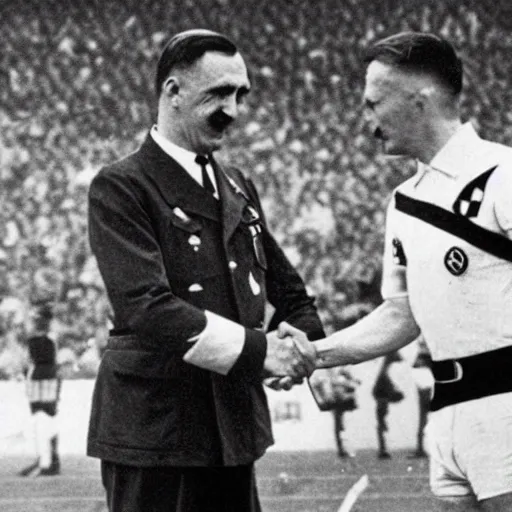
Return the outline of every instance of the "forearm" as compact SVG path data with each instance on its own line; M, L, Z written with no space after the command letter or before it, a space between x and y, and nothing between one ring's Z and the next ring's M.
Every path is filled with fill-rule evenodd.
M400 298L386 301L371 313L352 326L337 332L315 343L317 355L317 369L349 364L356 364L385 354L391 351L398 350L414 340L419 334L419 329L412 315L407 298Z
M204 330L197 336L189 340L190 346L184 357L184 361L199 367L225 375L238 374L240 378L261 380L267 348L266 335L255 329L248 329L237 323L212 312L206 310L207 324Z
M315 304L315 298L309 295L301 277L291 264L280 247L269 233L265 232L265 249L268 256L269 266L266 277L267 285L268 300L275 308L275 312L269 324L269 330L275 330L280 323L284 321L305 332L311 341L326 337Z

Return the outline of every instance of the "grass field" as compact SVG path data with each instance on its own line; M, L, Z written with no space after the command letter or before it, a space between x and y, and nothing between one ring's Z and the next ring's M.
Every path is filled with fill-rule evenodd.
M373 450L359 451L354 459L339 459L334 452L270 452L257 463L257 472L263 512L337 512L348 490L363 475L368 475L369 485L354 505L351 512L427 512L433 509L428 483L428 461L423 459L409 459L406 452L394 452L391 460L378 461ZM2 458L0 465L0 512L106 512L103 490L100 482L98 461L78 456L63 457L61 475L56 477L23 478L16 476L17 471L32 461L24 457L14 457Z

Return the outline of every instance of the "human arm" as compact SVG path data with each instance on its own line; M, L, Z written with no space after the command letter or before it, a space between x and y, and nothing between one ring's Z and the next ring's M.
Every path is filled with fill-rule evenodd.
M95 256L114 311L114 332L128 332L136 335L148 350L156 351L164 357L179 361L194 347L196 354L192 351L184 362L225 375L233 370L250 378L260 378L267 348L265 334L255 329L246 328L222 315L222 311L214 310L216 302L209 300L210 307L201 307L188 288L195 283L201 283L197 276L209 277L213 275L217 278L201 296L210 291L209 297L226 296L227 286L220 262L221 256L217 254L211 256L209 247L205 248L204 257L192 260L193 249L188 242L191 234L173 223L174 213L151 187L136 159L132 158L100 171L91 184L89 191L89 235L92 249Z
M394 197L387 207L386 226L383 261L383 273L381 291L384 302L375 309L352 326L337 332L328 337L318 346L317 355L317 367L323 367L359 363L399 349L411 342L418 336L419 330L410 307L407 283L407 255L401 240L400 223L395 216Z
M279 363L291 365L287 373L297 364L297 355L289 345L288 360L283 352L285 341L271 339L269 351L266 335L259 329L247 327L229 318L230 312L226 298L231 294L223 265L225 257L205 227L201 238L203 247L196 258L189 242L191 234L177 224L194 220L179 210L181 217L171 223L173 213L154 191L135 161L131 160L100 171L91 184L89 192L89 233L91 244L115 314L114 333L122 330L136 335L148 350L154 350L173 359L224 375L235 373L246 379L261 379L264 368L277 364L275 356L279 353ZM199 286L193 283L203 283L200 301L194 300L190 288Z
M392 351L398 350L414 340L419 334L419 329L410 310L407 298L387 299L377 308L368 315L355 324L316 342L315 347L317 356L316 363L316 368L325 368L350 364L355 364L381 356ZM299 337L304 335L300 331L288 326L284 330L287 335Z
M488 185L489 189L489 195L494 198L494 213L499 227L508 238L512 240L512 198L510 192L512 185L512 174L509 169L512 165L512 156L507 161L508 165L500 165L493 174Z
M276 308L268 326L269 331L276 330L281 322L286 322L300 329L306 333L311 342L326 336L315 304L315 298L309 294L302 278L291 263L283 250L267 227L257 192L251 180L245 180L247 191L252 201L256 204L261 213L263 223L262 240L268 264L266 274L266 285L268 301Z
M303 281L273 237L268 232L265 233L267 250L272 264L267 271L267 288L269 295L269 301L276 308L269 324L269 330L278 327L278 333L282 336L286 336L283 325L292 325L307 332L307 338L295 338L294 343L303 355L305 362L314 358L314 347L310 346L310 342L322 338L325 334L317 312L314 298L308 294ZM308 371L298 378L289 376L282 378L267 379L265 384L275 390L290 390L294 384L302 383L302 376L308 376L312 371Z

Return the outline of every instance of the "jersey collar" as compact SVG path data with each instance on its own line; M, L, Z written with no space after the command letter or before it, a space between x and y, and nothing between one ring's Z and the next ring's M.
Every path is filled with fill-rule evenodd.
M451 178L456 178L466 171L470 172L473 169L481 148L477 142L481 140L470 122L463 124L434 157L432 161L428 165L418 160L418 171L415 186L419 183L424 175L427 171L441 172Z

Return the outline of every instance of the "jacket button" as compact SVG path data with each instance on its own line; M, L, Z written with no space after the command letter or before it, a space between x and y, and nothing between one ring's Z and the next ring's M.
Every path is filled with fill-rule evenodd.
M230 270L235 270L237 267L238 266L236 262L232 260L230 261L229 261L228 265Z

